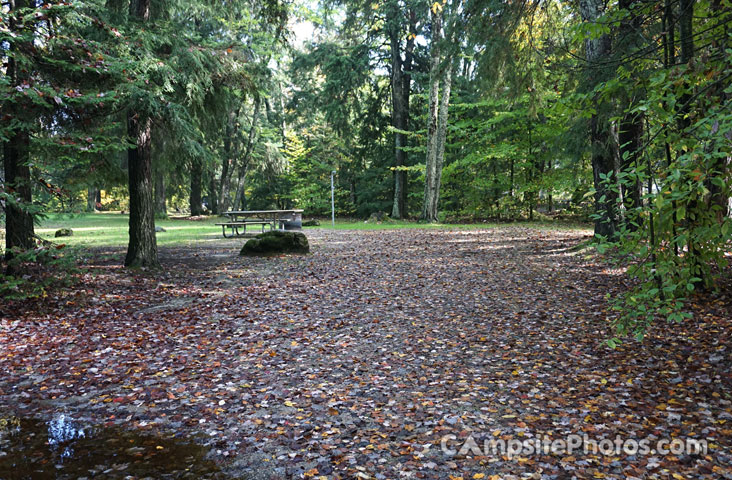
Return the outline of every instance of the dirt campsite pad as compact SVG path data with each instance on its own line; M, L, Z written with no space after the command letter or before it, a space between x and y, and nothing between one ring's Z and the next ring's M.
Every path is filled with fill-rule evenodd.
M162 272L128 271L117 266L123 251L102 252L74 291L46 298L41 305L4 304L0 309L0 417L41 420L65 416L81 424L190 441L210 448L209 458L231 476L241 478L398 479L732 478L732 418L730 358L730 296L711 296L693 305L695 318L683 325L657 324L642 344L631 341L612 351L602 344L611 334L606 296L627 287L624 275L590 255L590 250L573 250L590 232L509 227L480 230L307 231L313 252L308 255L238 258L241 240L225 240L196 247L161 248ZM688 440L704 441L704 450L694 451ZM124 477L126 465L108 471Z

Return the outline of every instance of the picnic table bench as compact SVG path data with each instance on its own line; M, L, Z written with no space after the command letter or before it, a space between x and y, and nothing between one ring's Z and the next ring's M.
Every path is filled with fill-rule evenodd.
M224 213L228 217L228 221L215 224L222 227L222 233L225 238L245 235L247 226L256 225L261 227L261 232L264 233L267 226L269 226L270 230L281 229L298 228L301 226L302 210L296 209L283 209L279 210L260 210L230 211ZM227 228L231 234L227 237Z

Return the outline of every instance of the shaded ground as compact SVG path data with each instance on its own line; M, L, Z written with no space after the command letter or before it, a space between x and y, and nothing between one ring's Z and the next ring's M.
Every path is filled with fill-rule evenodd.
M4 479L63 480L76 480L89 477L110 479L155 478L224 479L228 478L213 461L205 458L208 450L193 443L183 443L175 439L141 435L125 430L85 426L70 420L64 414L58 414L48 422L13 419L0 432L0 474Z
M543 231L509 227L491 230L308 231L313 253L304 257L236 258L242 239L160 251L166 272L131 274L109 264L92 271L77 295L48 299L45 309L18 318L4 306L0 329L0 412L45 418L60 411L81 420L139 431L174 432L183 437L200 434L230 474L253 478L511 478L732 478L732 404L730 394L730 298L723 296L698 305L695 319L666 333L658 329L642 345L632 343L612 352L600 344L608 336L605 294L622 287L623 276L570 251L586 232ZM469 434L482 449L484 440L566 439L569 434L587 435L589 442L615 438L656 441L675 438L709 440L708 452L699 454L548 452L503 456L475 450L453 455Z

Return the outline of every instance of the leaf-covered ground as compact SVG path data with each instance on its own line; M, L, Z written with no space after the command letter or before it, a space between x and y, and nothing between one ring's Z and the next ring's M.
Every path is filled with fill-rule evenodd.
M178 432L182 437L200 434L229 471L247 478L406 478L451 479L462 478L732 478L732 424L729 295L707 298L695 307L695 319L682 326L659 325L642 344L631 342L612 352L601 344L610 335L605 294L624 288L623 274L571 250L588 232L547 231L510 227L486 230L309 231L312 255L268 258L237 258L239 239L212 245L161 250L164 273L131 273L116 266L118 258L93 268L75 293L47 298L43 307L24 310L18 304L0 306L0 411L39 419L61 410L76 418L138 431ZM709 439L709 452L697 455L544 453L508 457L497 455L451 455L441 449L441 440L456 451L469 434L482 446L484 439L564 438L571 433L594 439Z

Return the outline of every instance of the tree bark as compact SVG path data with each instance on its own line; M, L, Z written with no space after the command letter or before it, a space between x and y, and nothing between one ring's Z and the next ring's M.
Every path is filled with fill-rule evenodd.
M713 182L711 177L706 183L710 193L711 204L716 208L715 214L717 222L721 224L732 213L730 191L730 183L732 179L732 157L728 145L715 145L711 147L717 157L712 168L712 175L721 180L721 184ZM719 20L722 27L721 35L716 40L716 54L723 58L728 48L729 24L723 20ZM715 88L713 94L719 105L726 105L731 95L725 92L724 84L718 83ZM716 18L723 18L725 11L721 0L712 0L711 11Z
M441 55L440 50L442 19L434 7L431 13L432 27L432 36L430 52L430 63L428 121L428 145L426 163L424 197L421 217L424 221L437 222L437 203L436 198L440 193L435 191L437 186L436 179L437 173L438 125L438 106L439 100Z
M664 57L664 69L670 69L675 62L675 19L673 7L671 0L664 0L664 12L662 18L662 31L666 32L663 37ZM668 130L664 134L664 150L666 162L666 168L670 167L673 161L668 135ZM677 230L679 223L679 213L676 200L672 200L673 219L672 228L673 239L677 237ZM674 242L674 254L678 257L680 253L678 242ZM668 108L667 102L664 101L663 106L664 110Z
M433 36L431 46L428 130L428 151L426 164L425 189L422 216L423 221L437 222L442 170L444 159L449 103L454 65L451 51L447 51L443 59L442 44L444 37L442 23L443 23L441 10L433 6L431 10L432 28Z
M165 179L165 175L162 169L158 168L155 174L154 196L155 200L155 204L154 211L156 215L163 217L167 217L166 190Z
M151 142L152 121L146 113L130 111L127 114L127 122L128 134L135 143L135 147L128 149L128 164L130 207L129 230L129 243L124 265L128 267L146 267L155 268L159 266L157 250L153 204L152 183ZM150 19L150 0L131 0L129 8L130 15L144 22Z
M621 170L627 172L634 172L640 166L643 129L643 116L640 112L632 113L626 111L619 125L618 137L621 165ZM629 209L639 207L641 203L641 181L637 180L628 180L629 183L623 185L623 197L625 209ZM630 103L627 103L626 108L631 108Z
M8 260L12 255L11 249L16 248L26 250L34 247L34 233L33 216L24 208L30 206L32 201L30 169L28 165L30 158L30 135L26 127L22 125L10 132L8 140L3 144L3 162L5 186L5 191L14 197L15 202L5 202L6 246L5 255ZM28 78L28 73L17 67L14 57L8 56L5 74L11 86L21 85ZM29 6L29 2L25 0L12 0L8 3L9 11L9 31L21 28L18 18L14 15L15 11ZM18 119L23 113L17 105L11 104L3 106L3 110L13 118ZM8 45L9 50L18 50L18 45L12 43Z
M151 136L151 119L145 117L141 118L136 114L128 113L128 130L130 137L134 139L136 146L128 150L129 191L130 195L129 242L124 265L128 267L149 267L154 268L159 266L155 230L152 191Z
M29 136L27 132L21 130L13 133L10 138L4 145L4 164L5 190L14 198L16 202L5 202L6 241L5 254L8 259L12 256L11 249L16 248L25 250L34 248L34 233L33 216L25 209L32 203L30 180L30 170L28 166L29 156Z
M202 204L202 182L203 166L200 159L192 159L190 177L191 175L190 196L189 198L190 202L190 210L191 216L203 215Z
M282 143L283 145L286 143L287 135L286 108L285 110L285 95L282 89L282 85L278 81L278 99L280 110L280 127Z
M219 213L218 197L217 188L217 184L215 176L215 171L212 170L210 173L209 184L208 199L209 197L209 209L211 214L218 215Z
M97 206L100 191L92 186L87 189L87 212L93 212L97 211L96 204Z
M408 130L409 110L409 104L411 89L411 68L414 44L414 38L409 34L404 52L406 57L402 61L401 44L401 29L399 25L394 25L389 34L392 59L392 125L398 130L395 132L394 193L392 212L392 218L401 219L407 217L407 173L403 168L407 163L407 154L404 149L407 145L407 138L403 132ZM415 13L410 10L410 34L414 34L415 24Z
M234 202L234 208L240 208L245 209L239 205L243 205L245 201L245 196L244 191L246 176L248 172L249 161L257 133L257 126L262 100L257 96L254 100L254 108L252 116L252 121L250 127L246 145L238 166L238 170L237 189Z
M229 209L229 203L230 201L229 194L231 183L231 177L233 172L234 156L236 149L232 140L236 133L236 123L239 113L239 108L229 112L223 141L224 153L224 157L222 161L222 172L219 184L218 201L218 206L220 211L225 212Z
M618 230L617 195L609 186L615 182L613 154L608 146L611 140L610 125L602 110L606 108L597 97L593 100L595 112L590 118L590 133L591 159L595 192L595 234L613 238ZM599 63L609 58L610 52L610 39L607 35L603 35L598 38L587 39L585 45L586 51L588 86L590 90L598 83L602 81L605 75ZM590 23L597 22L603 12L604 4L603 0L580 0L580 11L583 21Z
M448 58L442 75L441 84L442 88L438 113L437 148L435 156L435 167L434 186L433 191L434 199L432 204L434 209L431 215L434 221L438 221L438 211L441 183L441 179L444 162L448 117L449 102L451 91L453 70L452 59Z
M633 96L633 92L628 91L624 96L622 105L623 111L623 117L619 124L618 136L621 170L625 172L635 172L640 165L644 117L642 112L630 112L638 101ZM619 0L619 7L628 12L620 27L618 48L620 55L630 55L638 49L640 41L639 34L641 27L642 15L635 15L631 10L632 0ZM641 183L639 179L631 180L621 186L624 208L628 210L639 207L641 203ZM633 230L637 228L634 224L626 223L626 228Z
M680 0L679 5L680 9L678 18L679 22L681 53L681 61L684 63L688 63L694 55L693 23L694 7L695 0Z
M694 230L700 226L699 210L707 208L697 198L690 200L687 209L691 233L688 237L687 246L691 274L702 279L698 286L703 289L709 286L710 278L704 274L705 269L701 257L701 246L697 243ZM680 0L678 20L679 26L679 43L681 47L680 62L688 67L694 55L693 21L694 7L694 0ZM686 131L691 124L688 114L690 110L690 104L691 94L685 92L679 99L680 108L678 118L679 131L682 136L687 135Z
M141 21L147 22L150 17L150 0L130 0L129 9L129 13L131 17L134 17Z

